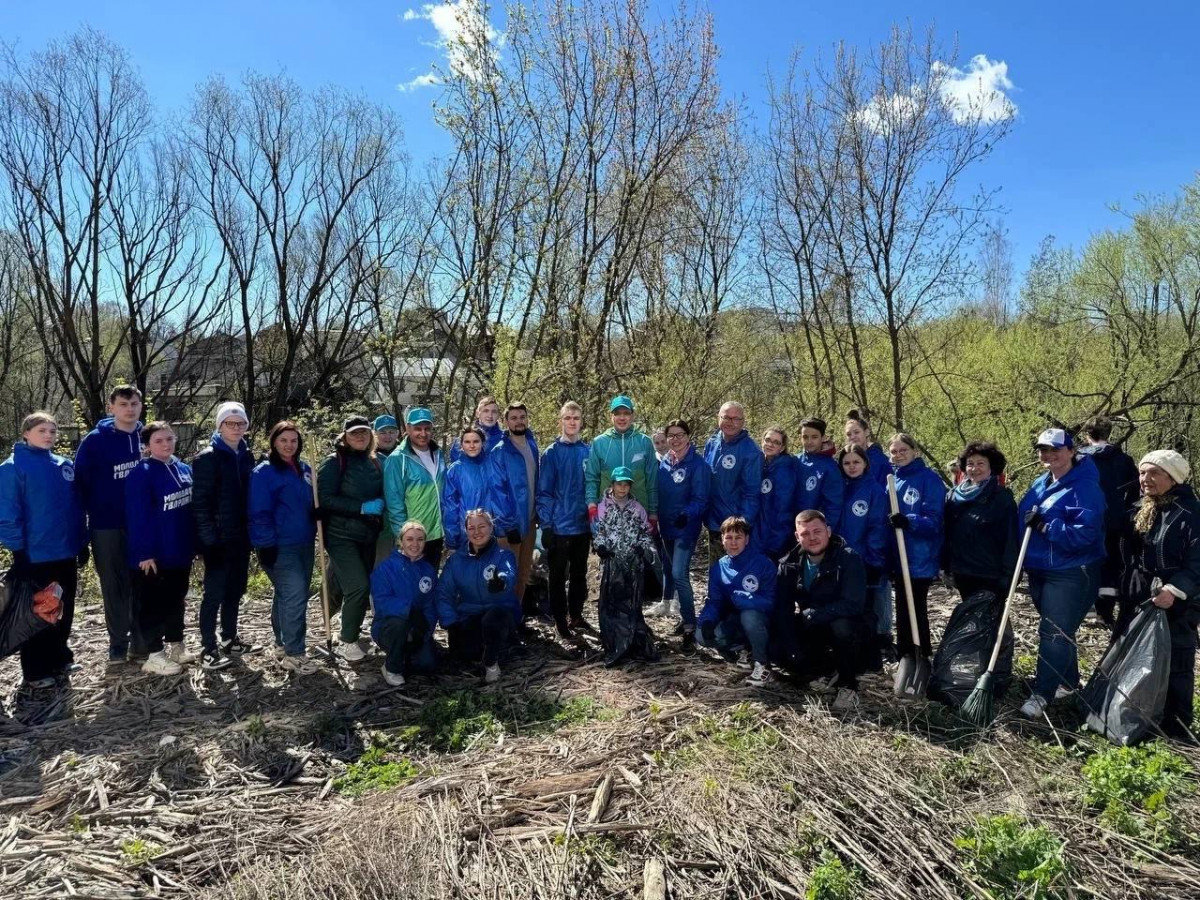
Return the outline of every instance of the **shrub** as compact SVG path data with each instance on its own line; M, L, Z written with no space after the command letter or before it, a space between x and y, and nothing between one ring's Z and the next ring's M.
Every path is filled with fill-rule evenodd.
M1086 802L1090 806L1101 810L1101 822L1125 835L1144 838L1160 847L1170 846L1177 841L1169 802L1186 787L1186 780L1191 770L1186 761L1158 741L1138 747L1114 747L1092 755L1081 768L1086 784Z
M955 846L963 856L966 869L993 890L996 900L1051 900L1065 895L1068 867L1063 855L1064 844L1043 826L1031 826L1015 815L1005 814L979 819L955 839Z
M373 745L364 752L357 762L350 765L344 774L334 780L334 788L344 795L357 797L373 791L395 788L419 774L417 767L407 758L389 759L389 752L385 746Z
M815 868L810 876L805 893L805 900L854 900L862 894L862 880L857 870L847 868L836 854L829 850L822 852L820 864Z

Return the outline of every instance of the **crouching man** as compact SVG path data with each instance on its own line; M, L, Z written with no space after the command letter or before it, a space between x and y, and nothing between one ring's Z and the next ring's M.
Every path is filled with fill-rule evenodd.
M796 663L801 679L818 680L818 686L827 689L837 686L838 692L832 708L837 711L854 710L858 704L858 675L864 670L873 627L873 619L866 602L866 575L863 560L842 539L832 534L823 513L812 509L801 512L795 520L798 545L779 565L778 601L781 607L799 613L794 616Z
M737 660L739 667L752 669L746 683L759 687L773 680L768 654L771 616L775 601L776 564L757 549L748 547L750 527L746 519L732 515L723 521L720 531L722 546L727 553L710 567L708 596L699 620L701 644L730 654L740 650Z

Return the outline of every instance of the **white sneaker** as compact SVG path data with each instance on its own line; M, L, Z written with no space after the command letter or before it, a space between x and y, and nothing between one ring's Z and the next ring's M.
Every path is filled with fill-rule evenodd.
M167 655L166 651L159 651L149 655L146 661L141 668L143 672L156 675L167 676L180 674L183 670L182 666Z
M340 643L338 650L339 655L348 662L357 662L363 660L366 654L358 641Z
M840 688L834 701L831 707L832 710L838 712L847 712L855 710L859 707L859 697L857 691L849 688Z
M1033 694L1020 709L1020 713L1030 719L1037 719L1041 717L1048 706L1050 701L1043 697L1037 694Z
M663 617L671 614L671 606L668 600L664 599L662 601L649 607L644 610L644 615L649 616Z
M738 654L735 664L739 669L751 670L753 666L753 661L749 650L743 649Z
M312 675L319 671L320 667L316 661L304 655L287 655L285 654L280 661L283 668L289 671L302 676Z
M196 661L198 657L197 653L188 652L183 642L165 643L164 651L169 658L176 663L182 666L190 664Z
M1065 685L1059 685L1056 689L1054 700L1061 700L1073 696L1075 692L1075 690Z
M774 680L774 674L764 664L755 662L751 674L746 678L746 683L751 686L759 687L769 683Z
M384 664L381 668L382 674L385 681L388 685L395 687L402 686L407 682L403 674L392 673ZM499 677L497 666L497 678Z
M819 693L831 693L836 686L839 679L837 673L832 674L834 675L817 678L812 680L809 685L811 689Z
M490 684L499 681L501 674L501 670L499 664L494 664L485 668L484 681Z

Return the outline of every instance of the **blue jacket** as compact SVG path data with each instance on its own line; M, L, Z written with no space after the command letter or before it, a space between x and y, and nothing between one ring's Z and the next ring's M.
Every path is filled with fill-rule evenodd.
M423 637L431 635L437 623L436 592L438 580L437 572L431 564L422 558L414 562L394 548L391 553L375 568L370 577L371 594L374 611L372 626L372 637L378 642L383 619L390 617L409 617L415 608L425 617L426 626Z
M143 457L140 436L142 423L138 423L134 432L129 433L116 429L113 418L109 417L100 421L95 428L84 437L77 450L74 463L78 487L91 530L122 529L125 525L125 477Z
M704 457L712 474L709 502L705 525L711 531L717 531L725 519L731 516L741 516L751 523L756 521L760 502L763 459L762 451L745 430L727 443L719 430L705 444Z
M946 486L934 471L927 467L923 459L918 458L895 471L900 512L909 519L909 527L905 534L905 539L910 575L915 578L933 578L939 572L943 534L943 517ZM888 542L890 571L899 573L900 569L898 550L894 532L889 526L892 533Z
M437 613L441 625L447 628L468 618L481 615L489 609L497 607L510 609L516 624L521 620L521 607L515 593L517 574L516 559L512 552L503 548L493 539L477 553L469 545L451 554L445 564L437 588ZM505 579L505 589L497 593L489 592L487 582L490 576L497 572Z
M539 470L536 500L537 519L542 528L552 531L557 535L582 535L589 533L589 526L584 467L590 452L590 446L584 441L567 442L560 436L543 453Z
M757 548L771 558L776 560L795 543L795 516L799 509L796 505L799 468L797 459L787 454L780 454L769 462L764 461L762 476L760 504L757 519L753 524L752 541Z
M249 536L252 546L259 547L312 545L316 536L316 529L313 508L312 470L307 463L300 461L300 472L287 465L277 466L265 460L254 468L251 474L248 507Z
M501 425L497 423L491 426L485 426L475 421L474 426L482 430L485 435L483 454L485 455L500 442L504 435ZM455 438L450 448L449 455L450 464L465 458L461 447L461 438Z
M1025 515L1036 503L1045 521L1045 527L1031 535L1025 566L1032 570L1063 570L1082 566L1105 559L1105 499L1096 465L1089 456L1077 456L1073 468L1056 482L1052 482L1049 471L1040 476L1020 501L1018 514L1022 529Z
M24 551L33 563L64 560L76 557L86 542L85 523L72 461L49 451L37 449L21 442L14 445L12 455L0 465L0 543L11 551Z
M845 544L861 556L866 566L878 569L884 568L887 560L887 550L892 528L888 521L889 503L886 491L872 478L869 472L854 479L843 477L844 495L839 534L844 540Z
M443 527L446 547L455 550L466 545L465 518L467 512L480 508L488 509L495 516L494 504L490 496L489 483L490 475L487 452L482 452L475 457L463 455L446 470L441 501Z
M167 464L151 458L140 461L128 474L123 482L125 490L125 528L127 535L127 559L131 568L136 568L141 562L153 559L160 568L189 569L196 552L196 546L191 507L193 486L191 468L173 456Z
M495 507L495 531L500 536L511 530L516 530L523 540L530 531L529 501L536 498L539 464L539 450L533 430L526 430L526 438L534 463L534 478L531 484L528 479L524 457L511 441L507 432L501 440L487 453L488 459L491 494Z
M827 524L832 531L839 534L843 502L843 477L836 459L822 454L810 454L803 452L796 457L798 465L797 484L795 499L797 513L809 509L819 510L825 515Z
M689 444L687 451L678 464L672 464L669 453L659 461L657 475L660 533L664 539L690 541L693 546L703 525L709 502L712 473L704 458ZM681 513L688 518L682 528L676 527L674 523Z
M872 443L867 449L867 457L869 468L869 473L876 482L886 491L887 476L893 472L889 456L878 443Z
M710 568L708 597L698 620L701 625L710 623L717 624L732 613L750 610L770 613L774 605L777 576L777 563L752 547L748 547L736 557L725 555Z

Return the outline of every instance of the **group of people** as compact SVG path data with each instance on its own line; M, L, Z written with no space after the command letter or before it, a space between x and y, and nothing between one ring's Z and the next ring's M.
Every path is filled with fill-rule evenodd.
M251 420L238 402L218 406L213 437L188 466L174 455L176 436L167 422L141 423L142 401L136 387L114 389L107 417L80 443L74 462L55 453L56 423L46 412L27 416L12 455L0 467L0 542L14 554L13 574L62 587L63 618L20 648L23 675L32 689L47 687L74 666L69 641L78 568L91 556L99 573L112 664L140 661L145 672L171 676L196 659L184 646L185 602L193 560L203 560L199 663L214 670L255 649L239 635L238 616L253 553L275 588L270 620L280 664L301 675L317 668L306 652L306 617L319 527L339 608L338 653L352 663L367 657L366 615L389 685L437 667L445 651L496 682L504 658L538 612L527 589L536 551L546 562L550 618L564 639L595 629L584 619L589 555L600 558L599 629L606 664L658 655L645 613L678 617L679 649L687 655L706 645L747 669L749 684L764 685L781 669L836 693L834 709L854 709L859 676L904 656L932 657L927 598L936 577L968 598L986 591L1002 604L1015 570L1023 530L1029 531L1024 570L1040 619L1038 660L1032 695L1021 711L1034 718L1080 685L1075 635L1092 607L1119 633L1145 601L1166 609L1173 636L1170 694L1162 727L1169 734L1189 734L1200 597L1200 515L1186 459L1172 449L1148 453L1138 465L1108 441L1113 423L1101 418L1087 424L1083 448L1062 428L1047 428L1034 443L1043 471L1018 503L1005 481L1006 457L992 442L971 442L959 454L956 481L948 490L909 434L894 434L883 448L857 410L846 415L841 449L831 443L826 421L803 419L795 455L783 427L769 426L755 442L738 402L721 405L714 432L700 447L689 422L675 418L651 435L637 425L634 399L620 394L609 403L611 426L589 443L582 439L583 409L570 401L558 411L559 434L540 450L525 405L484 398L447 449L437 444L431 411L413 406L403 416L351 417L315 474L303 459L304 436L295 422L279 421L267 431L267 457L256 463L246 439ZM708 589L699 613L689 571L703 533L708 549ZM661 603L643 608L647 586L661 590ZM446 651L433 637L439 624L447 634Z

